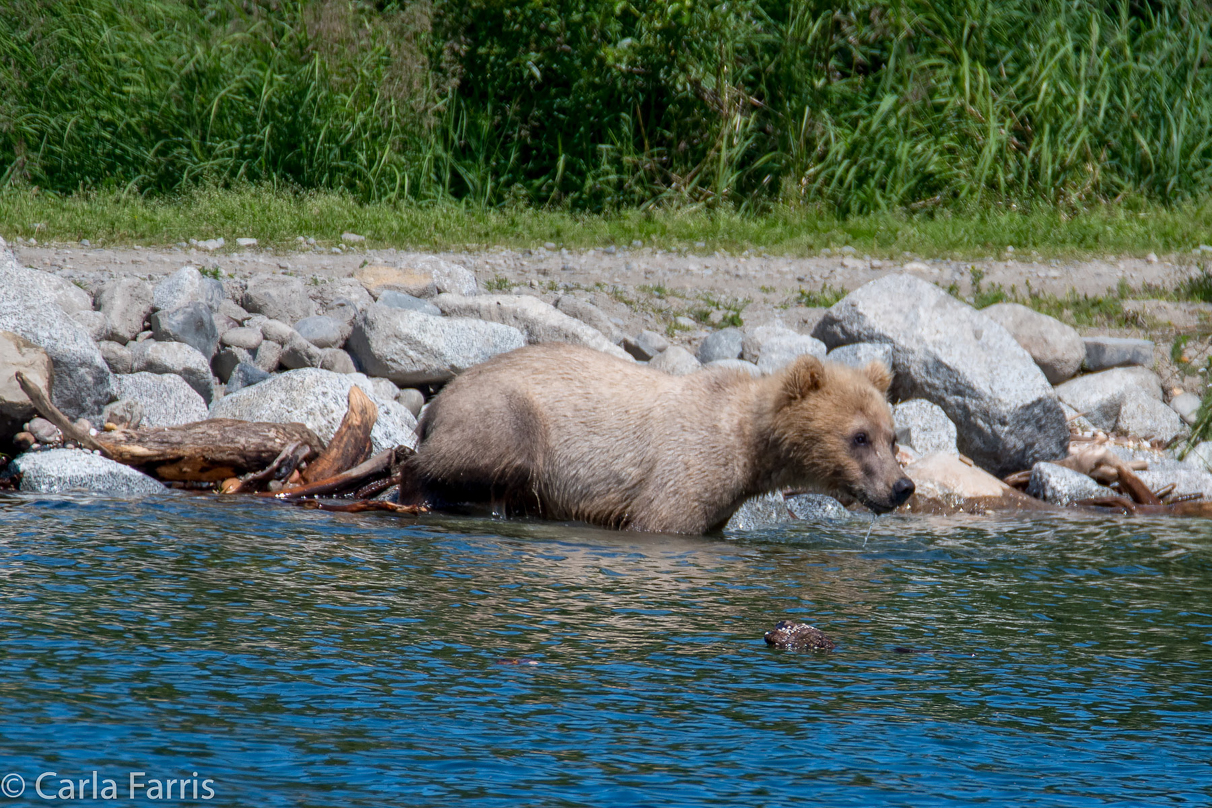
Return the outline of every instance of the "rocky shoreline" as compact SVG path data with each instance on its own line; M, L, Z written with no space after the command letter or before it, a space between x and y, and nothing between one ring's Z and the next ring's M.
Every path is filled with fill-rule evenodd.
M923 512L981 512L1125 497L1122 477L1136 472L1152 492L1212 498L1211 446L1200 445L1182 462L1176 456L1198 409L1204 378L1169 361L1167 346L1142 337L1172 333L1175 324L1144 316L1135 334L1080 333L1070 325L1011 302L977 310L959 298L982 280L955 262L879 262L845 253L795 261L770 256L653 255L640 247L571 256L555 246L529 255L505 251L459 256L359 250L357 237L349 233L346 245L327 255L303 243L301 252L281 256L243 243L239 254L209 252L218 244L183 245L167 250L96 250L87 245L0 244L0 450L17 454L0 479L27 492L91 491L116 496L142 495L163 488L158 480L80 449L63 448L63 435L37 413L13 378L19 370L50 394L55 406L85 430L175 426L211 418L306 425L325 443L337 432L353 385L365 391L379 412L371 437L374 452L415 444L415 421L426 402L452 377L489 357L529 343L576 343L678 375L716 366L769 374L804 353L857 366L879 358L897 373L893 394L902 463L919 488L908 508ZM790 492L752 501L734 518L733 527L750 528L798 518L846 519L851 513L829 497ZM1080 286L1098 294L1129 276L1161 287L1192 275L1192 262L1150 258L1096 262L1081 274ZM1046 288L1062 280L1059 270L1003 259L988 266L989 281ZM801 305L791 290L815 283L852 291L828 309ZM1212 315L1189 303L1183 311L1200 332ZM1093 465L1068 460L1091 448L1111 453Z

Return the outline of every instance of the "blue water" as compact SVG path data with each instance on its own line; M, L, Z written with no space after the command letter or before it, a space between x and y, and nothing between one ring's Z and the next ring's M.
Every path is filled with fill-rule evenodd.
M137 503L0 498L0 774L19 774L27 786L13 804L42 804L34 780L53 797L62 780L112 779L125 800L132 770L141 781L185 779L188 793L159 803L265 806L435 806L1208 805L1212 796L1212 522L1042 518L1010 520L883 518L871 529L822 526L709 538L645 536L533 523L317 513L267 503L178 496ZM837 651L800 654L766 648L762 632L786 616L814 623L838 642ZM86 781L85 799L54 804L97 804ZM205 779L214 797L191 796Z

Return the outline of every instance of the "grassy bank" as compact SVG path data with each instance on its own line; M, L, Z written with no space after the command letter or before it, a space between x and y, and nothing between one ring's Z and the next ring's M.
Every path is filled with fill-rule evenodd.
M170 244L191 239L253 237L263 246L294 247L299 235L334 245L347 230L367 237L369 246L435 249L492 247L536 248L550 242L572 249L630 245L637 240L656 249L737 252L763 249L774 254L805 255L849 245L867 255L896 258L908 253L922 257L979 258L1002 255L1008 245L1024 256L1036 251L1041 257L1187 253L1200 244L1212 244L1212 201L1179 205L1101 206L1082 211L1037 208L1028 213L981 210L924 215L880 213L842 217L829 210L798 205L777 205L760 215L699 208L658 208L601 214L516 207L490 208L450 201L428 205L386 202L364 203L335 192L285 193L266 187L244 186L149 198L117 192L95 192L63 196L10 189L0 192L0 236L71 242L86 238L95 244Z
M796 203L858 216L884 211L1080 208L1131 197L1172 205L1212 194L1212 6L1198 0L852 0L733 0L729 2L554 0L514 3L491 0L55 0L8 0L0 17L0 184L68 192L102 188L171 194L205 183L271 182L311 190L341 190L364 202L508 204L600 212L667 204L777 210L763 222L788 219L777 207Z

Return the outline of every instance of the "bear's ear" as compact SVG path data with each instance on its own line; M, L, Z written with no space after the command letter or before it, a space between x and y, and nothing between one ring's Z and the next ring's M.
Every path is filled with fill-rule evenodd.
M801 355L784 372L782 391L785 404L789 404L806 396L820 388L823 382L824 368L820 360L810 355Z
M870 362L864 367L863 372L875 387L886 396L893 380L893 375L887 366L881 361L875 360Z

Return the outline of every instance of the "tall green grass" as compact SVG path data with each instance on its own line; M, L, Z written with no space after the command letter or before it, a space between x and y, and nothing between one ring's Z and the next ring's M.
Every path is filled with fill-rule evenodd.
M929 216L946 210L1051 208L1070 210L1116 201L1121 208L1206 197L1212 189L1212 5L1194 0L635 0L532 0L413 0L8 0L0 17L0 184L67 192L111 188L165 195L203 184L270 183L282 188L338 190L366 202L446 203L607 211L636 207L729 207L743 210L801 203L847 215L900 209Z

